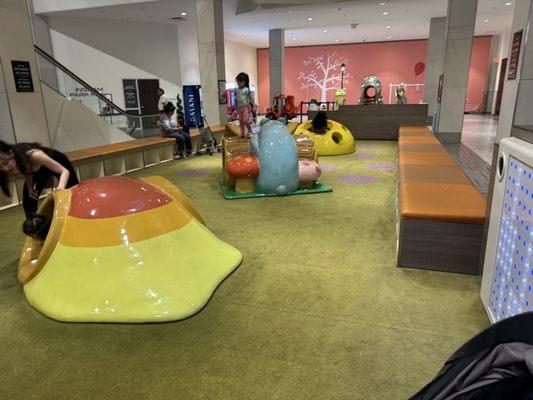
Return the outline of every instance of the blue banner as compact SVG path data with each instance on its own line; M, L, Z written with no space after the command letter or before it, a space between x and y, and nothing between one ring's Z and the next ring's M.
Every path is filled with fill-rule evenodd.
M203 126L203 120L201 110L201 97L200 93L201 87L198 85L184 85L183 88L184 110L185 112L185 123L190 127L196 127Z

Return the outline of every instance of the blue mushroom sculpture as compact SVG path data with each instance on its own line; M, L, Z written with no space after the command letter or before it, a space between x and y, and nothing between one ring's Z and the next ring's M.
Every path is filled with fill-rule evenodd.
M262 124L259 134L253 135L250 141L250 147L252 152L258 158L260 167L259 173L256 179L256 192L280 195L286 195L297 190L299 185L299 173L298 154L297 147L292 136L289 132L284 123L274 120Z

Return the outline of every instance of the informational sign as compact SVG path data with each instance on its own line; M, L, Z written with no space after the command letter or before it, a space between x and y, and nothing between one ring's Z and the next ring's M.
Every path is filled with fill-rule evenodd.
M185 121L188 127L199 127L203 126L202 110L201 101L201 87L198 85L183 85L183 93L185 117Z
M508 74L508 80L515 80L517 76L517 73L522 40L523 30L514 33L513 38L511 50L511 54L509 63Z
M17 92L34 92L34 89L29 61L23 61L11 60L15 86Z
M219 103L221 105L227 104L226 89L226 81L224 80L218 80Z
M137 109L139 106L138 96L137 83L135 79L123 79L123 86L125 106L126 109Z
M438 91L437 98L437 103L441 103L442 96L443 84L444 75L442 73L439 77Z

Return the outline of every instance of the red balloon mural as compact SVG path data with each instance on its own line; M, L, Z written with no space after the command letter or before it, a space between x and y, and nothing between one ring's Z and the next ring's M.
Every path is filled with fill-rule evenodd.
M417 76L424 72L425 68L425 63L421 62L419 62L415 64L414 68L415 76Z

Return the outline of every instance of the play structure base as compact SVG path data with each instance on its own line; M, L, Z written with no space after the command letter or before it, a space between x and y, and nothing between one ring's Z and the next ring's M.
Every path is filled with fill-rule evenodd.
M269 194L253 192L249 193L241 193L237 192L234 188L230 188L224 185L223 179L220 183L223 193L225 199L243 199L263 197L281 197L275 194ZM299 195L321 193L325 193L332 192L332 188L325 184L317 180L312 188L299 189L287 195Z

